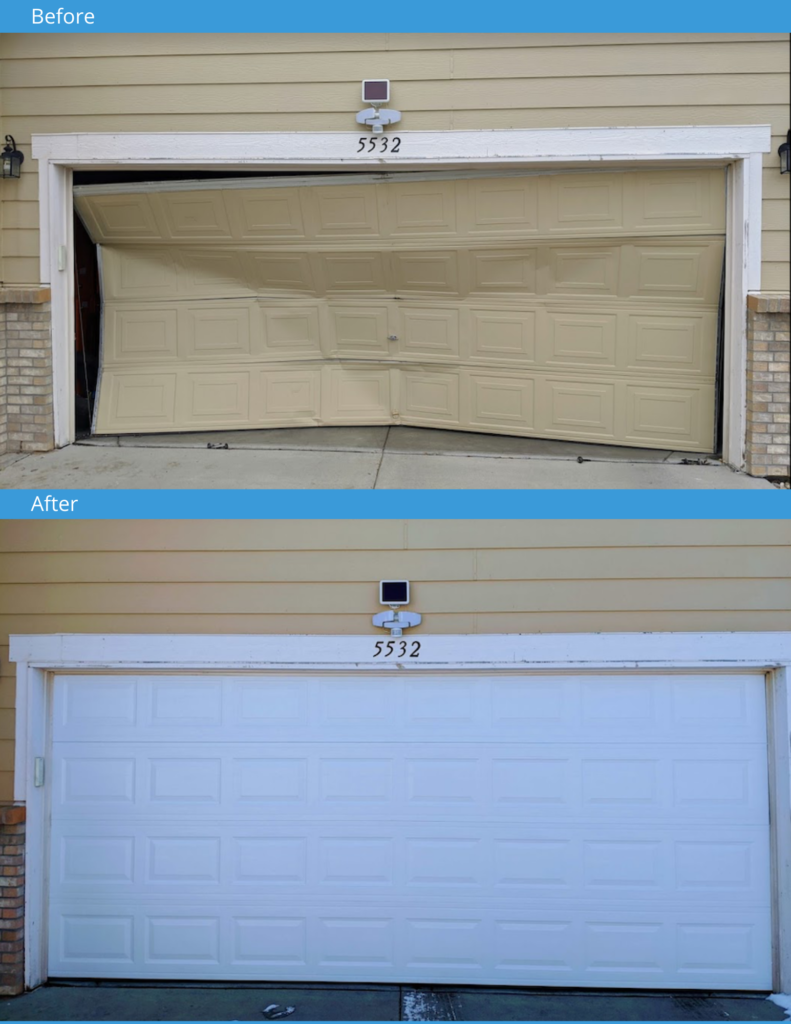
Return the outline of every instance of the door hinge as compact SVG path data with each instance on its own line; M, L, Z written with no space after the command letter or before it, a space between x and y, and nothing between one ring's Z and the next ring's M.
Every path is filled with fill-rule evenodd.
M44 785L45 771L45 759L42 757L36 757L34 760L34 777L33 779L35 787L41 787Z

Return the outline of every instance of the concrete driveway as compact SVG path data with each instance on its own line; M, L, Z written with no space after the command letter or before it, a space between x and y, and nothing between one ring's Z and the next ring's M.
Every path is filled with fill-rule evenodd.
M294 1006L294 1012L283 1021L450 1021L565 1020L594 1021L621 1020L644 1021L787 1021L784 1011L761 995L641 993L527 990L502 988L378 986L368 985L302 985L282 988L275 985L167 984L154 985L104 982L61 986L45 986L21 996L0 1001L0 1020L148 1021L165 1020L267 1021L264 1010L276 1003L279 1008Z
M771 483L732 471L715 459L678 452L593 445L406 427L329 427L317 428L91 438L55 452L0 457L0 489L27 488L165 488L294 489L317 488L346 489L464 489L468 488L517 489L772 489Z

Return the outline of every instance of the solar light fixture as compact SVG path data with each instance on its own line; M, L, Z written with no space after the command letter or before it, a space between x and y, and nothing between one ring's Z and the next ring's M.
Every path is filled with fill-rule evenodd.
M381 604L391 607L403 606L409 603L410 598L409 591L410 586L409 581L401 580L388 580L379 582L380 594L379 600Z
M16 149L16 145L15 141L11 135L6 135L5 138L6 145L2 151L2 176L4 179L19 178L21 165L24 160L24 154Z
M388 103L390 98L390 80L363 80L362 85L362 99L364 103L368 103L372 105L380 105Z
M390 81L386 79L362 80L362 98L364 103L371 104L368 108L358 113L356 117L357 123L369 126L375 134L382 134L387 126L398 122L401 118L401 112L394 110L382 109L390 100Z
M410 581L400 580L379 581L379 598L380 604L389 606L390 610L373 616L372 621L374 626L389 630L392 637L399 637L403 635L403 630L420 624L422 618L419 613L400 611L399 608L409 603L410 597Z
M791 173L791 130L788 131L786 141L778 149L778 154L780 158L780 174Z

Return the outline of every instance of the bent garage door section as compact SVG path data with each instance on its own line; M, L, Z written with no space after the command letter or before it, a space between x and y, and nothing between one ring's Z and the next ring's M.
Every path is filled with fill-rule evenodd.
M711 452L714 442L717 314L724 247L724 172L722 168L488 176L402 175L396 180L342 176L290 179L82 187L75 189L76 208L102 252L104 319L102 370L95 428L98 433L142 432L361 423L395 423Z
M764 680L761 674L476 675L391 673L360 676L328 674L233 676L59 676L55 678L49 976L519 984L673 988L768 989L771 985L769 854Z

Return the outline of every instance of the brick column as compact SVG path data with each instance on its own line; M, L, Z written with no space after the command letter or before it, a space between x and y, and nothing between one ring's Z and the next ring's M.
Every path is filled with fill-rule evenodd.
M2 868L0 875L0 915L2 919L0 930L0 995L16 995L24 990L24 851L26 810L24 806L7 806L0 809L0 864Z
M0 453L46 451L54 447L50 288L32 287L0 287Z
M789 367L790 353L789 330L791 302L787 296L770 293L754 293L747 298L747 398L746 421L746 471L753 476L787 480L791 472L791 446L789 437L791 405L789 397L790 384Z

